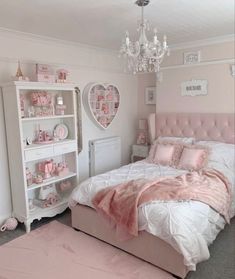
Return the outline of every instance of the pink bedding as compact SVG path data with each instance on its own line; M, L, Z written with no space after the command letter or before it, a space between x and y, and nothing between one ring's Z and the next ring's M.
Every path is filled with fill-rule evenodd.
M143 179L132 180L128 182L120 184L114 187L107 188L97 193L92 202L98 212L109 219L116 225L116 229L123 233L123 230L131 236L138 236L138 207L139 205L153 201L179 201L196 200L207 204L222 215L229 224L230 217L229 211L231 200L231 186L226 177L219 171L212 169L208 169L197 172L191 172L175 177L162 178L152 181L150 181Z

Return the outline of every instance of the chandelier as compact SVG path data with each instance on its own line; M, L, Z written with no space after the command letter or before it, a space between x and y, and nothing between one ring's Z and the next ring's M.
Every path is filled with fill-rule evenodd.
M130 72L131 70L134 74L140 72L159 72L160 68L160 64L161 64L166 53L169 57L169 50L166 39L167 39L165 35L162 44L158 39L157 34L157 30L158 29L154 28L153 41L148 41L146 33L149 29L149 25L148 21L144 19L144 7L149 4L150 0L138 0L134 3L140 7L141 7L141 20L139 26L137 30L139 33L139 41L133 42L130 40L128 31L126 31L126 35L125 40L122 45L120 50L120 54L126 58L127 58L127 65Z

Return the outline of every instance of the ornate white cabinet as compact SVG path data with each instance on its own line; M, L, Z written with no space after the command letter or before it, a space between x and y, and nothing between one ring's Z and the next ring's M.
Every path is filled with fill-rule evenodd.
M80 113L77 108L80 110L80 94L75 89L72 84L54 84L35 82L11 82L2 86L4 105L8 152L11 184L11 188L13 208L13 216L17 218L20 222L24 222L27 232L30 232L30 224L36 219L40 219L43 217L51 217L64 211L68 205L68 198L73 188L77 185L78 179L78 153L82 150L81 135L81 119L79 119ZM47 99L44 103L44 97Z

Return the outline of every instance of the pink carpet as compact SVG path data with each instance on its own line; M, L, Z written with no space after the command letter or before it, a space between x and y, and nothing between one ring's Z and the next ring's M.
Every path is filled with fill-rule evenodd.
M3 279L91 279L119 279L123 278L128 279L173 279L171 275L118 249L85 234L77 231L56 221L54 221L30 233L14 240L0 247L0 278Z

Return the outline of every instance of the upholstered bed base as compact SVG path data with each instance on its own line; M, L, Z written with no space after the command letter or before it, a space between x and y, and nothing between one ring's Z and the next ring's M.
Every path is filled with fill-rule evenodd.
M168 244L162 240L157 237L150 234L144 231L139 233L139 236L130 240L122 242L116 240L115 236L113 232L107 225L103 219L97 214L95 210L87 206L78 205L72 208L72 225L73 227L106 242L119 248L125 251L157 266L181 278L185 278L187 272L186 268L183 263L183 256L180 254Z

